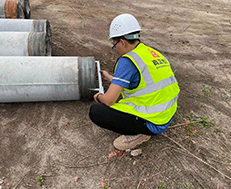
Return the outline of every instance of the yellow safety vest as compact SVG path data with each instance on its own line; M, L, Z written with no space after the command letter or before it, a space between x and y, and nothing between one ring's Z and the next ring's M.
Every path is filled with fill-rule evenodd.
M155 124L160 125L168 123L175 113L177 109L177 101L180 90L176 79L168 61L161 53L147 46L142 43L140 43L136 48L123 56L129 58L134 64L137 68L140 74L140 82L137 88L130 90L124 88L122 93L123 99L111 106L113 108L120 111L135 115L151 122Z

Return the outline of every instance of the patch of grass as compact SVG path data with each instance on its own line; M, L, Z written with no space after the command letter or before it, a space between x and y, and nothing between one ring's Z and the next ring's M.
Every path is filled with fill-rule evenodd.
M211 126L211 123L209 118L207 117L203 117L202 119L204 120L202 121L203 127L208 128Z
M219 114L221 114L221 112L219 110L215 109L213 110Z
M211 88L209 87L204 86L206 85L202 85L202 90L204 94L204 96L211 97L212 96L211 92Z
M181 121L179 122L185 122L185 125L183 127L184 129L182 133L183 135L187 136L187 140L191 140L192 138L198 136L196 135L201 135L205 133L204 131L205 127L206 129L211 127L211 122L209 118L205 116L201 117L197 115L194 113L195 114L186 117L182 117Z
M201 107L205 107L205 104L201 103L200 105Z
M224 102L226 102L230 101L230 99L229 95L227 95L223 90L220 94L221 97Z
M39 176L36 178L36 180L38 183L39 187L42 187L43 186L45 181L44 176L43 174Z
M198 130L198 134L205 134L205 132L200 130Z
M190 189L191 187L191 185L186 183L185 182L185 186L184 184L185 188Z
M107 135L105 133L101 135L101 138L105 137Z
M166 188L164 184L162 182L158 187L158 189L162 189Z
M217 127L215 127L215 131L217 132L221 132L221 130Z
M187 125L185 129L186 129L185 132L186 130L186 135L191 137L195 135L193 126L189 125Z

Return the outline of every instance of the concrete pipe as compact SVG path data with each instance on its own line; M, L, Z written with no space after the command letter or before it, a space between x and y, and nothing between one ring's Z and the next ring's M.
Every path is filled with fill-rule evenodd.
M42 20L24 19L0 19L0 32L37 32L45 32L49 35L47 36L51 36L51 30L49 22L46 20Z
M42 20L24 19L0 19L0 32L46 32L49 40L51 45L52 36L51 31L50 24L48 20Z
M93 57L21 57L0 57L0 103L20 102L43 101L64 101L71 100L92 99L94 90L96 86L96 64Z
M46 32L1 32L0 35L0 56L51 56L52 52L51 43L51 39Z
M21 19L26 18L30 18L30 5L29 0L0 0L0 18L10 18L17 19L17 18Z

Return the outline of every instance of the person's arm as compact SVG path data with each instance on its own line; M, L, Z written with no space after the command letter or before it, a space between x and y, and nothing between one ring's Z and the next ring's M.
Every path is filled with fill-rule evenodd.
M135 66L131 61L130 59L122 57L123 58L120 58L118 63L117 68L113 76L109 74L105 71L101 71L102 78L107 81L111 82L109 88L105 94L98 93L94 96L94 100L99 103L103 103L108 106L110 106L114 104L119 97L124 88L129 88L132 80L132 82L140 83L139 82L139 74L138 70Z
M97 103L101 103L99 102L106 104L104 105L110 106L114 104L119 97L120 93L123 91L123 87L120 86L115 84L111 84L108 89L106 93L104 94L100 93L100 92L94 95L94 99Z
M102 79L107 81L112 82L113 76L108 73L107 71L103 70L101 71L100 71L102 78Z

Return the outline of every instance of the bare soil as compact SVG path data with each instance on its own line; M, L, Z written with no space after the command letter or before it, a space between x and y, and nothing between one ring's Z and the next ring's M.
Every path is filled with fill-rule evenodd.
M108 40L108 32L110 23L115 16L122 13L131 13L137 18L143 29L141 36L142 42L159 50L169 59L181 89L178 112L172 125L184 124L174 128L169 128L164 134L152 137L150 141L138 147L143 149L142 155L133 158L129 152L120 152L110 153L115 150L112 143L118 134L99 128L91 122L88 116L89 107L95 102L87 101L48 102L0 104L0 180L4 181L0 186L4 189L33 189L37 188L62 189L100 189L104 188L119 189L151 189L162 188L231 189L231 61L231 0L196 0L192 1L186 0L128 0L124 1L118 0L31 0L32 19L49 19L51 26L53 41L53 56L93 56L101 62L101 68L112 73L113 64L118 57L115 52L111 51L111 44ZM106 88L109 84L103 83Z

